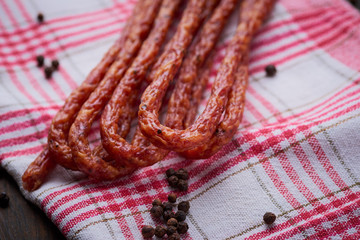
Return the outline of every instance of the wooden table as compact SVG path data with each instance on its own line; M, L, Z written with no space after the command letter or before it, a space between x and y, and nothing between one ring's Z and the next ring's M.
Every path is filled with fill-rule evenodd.
M0 192L6 192L10 199L8 208L0 208L0 239L3 240L65 240L65 238L57 228L38 207L29 202L22 196L16 183L9 174L7 174L1 167L0 172Z

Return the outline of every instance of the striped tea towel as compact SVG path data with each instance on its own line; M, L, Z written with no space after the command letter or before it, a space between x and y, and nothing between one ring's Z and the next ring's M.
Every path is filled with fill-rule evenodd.
M21 175L40 152L46 142L48 129L52 118L70 92L79 85L118 36L136 1L132 0L46 0L0 0L0 164L14 177L26 198L40 207L68 239L141 239L141 227L146 224L156 226L148 211L154 198L165 200L168 193L175 191L168 186L164 173L169 167L187 169L190 175L188 192L179 194L181 200L190 200L191 208L187 218L189 230L184 239L360 239L360 26L360 13L344 0L279 0L269 19L256 35L252 45L250 63L250 76L243 121L232 141L210 159L191 161L172 153L163 161L112 182L97 182L88 179L82 174L57 167L42 188L30 193L22 189ZM60 69L47 81L42 70L36 67L35 57L39 54L44 54L46 65L52 59L60 59ZM217 48L214 75L225 52L224 46L233 33L237 18L235 13ZM273 225L267 226L262 219L264 212L273 212L278 217ZM274 64L278 71L276 77L265 77L264 66ZM36 16L40 11L44 14L45 22L41 24L36 23ZM211 92L208 87L205 97Z

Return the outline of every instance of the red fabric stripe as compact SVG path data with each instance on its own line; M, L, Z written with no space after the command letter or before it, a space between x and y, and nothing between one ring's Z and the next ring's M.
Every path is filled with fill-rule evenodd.
M347 230L352 227L360 223L359 219L356 215L352 214L355 210L359 209L360 205L360 200L358 200L353 203L344 207L340 208L333 212L325 214L318 218L313 219L307 222L278 235L275 239L279 239L290 238L295 235L307 229L314 228L316 229L316 233L314 235L310 235L309 238L318 239L328 239L332 236L339 234L343 234ZM321 224L326 222L332 222L333 225L334 226L328 229L324 229ZM349 217L348 214L351 217L349 221L343 222L338 221L337 218L344 216Z
M25 74L29 78L30 82L33 86L35 90L39 92L42 97L48 102L49 102L53 101L51 99L42 88L41 86L29 72L27 68L26 67L23 69ZM17 23L16 19L13 14L5 3L2 2L2 3L4 10L12 22L15 26L19 27L18 23ZM22 56L18 55L12 55L16 57L16 61L20 60ZM32 95L27 91L24 87L24 91L28 92L27 93L27 95ZM21 34L21 36L19 36L23 41L24 39L24 38ZM54 91L60 93L55 88Z
M309 143L317 157L318 157L319 162L321 163L323 167L336 185L341 189L347 187L347 185L343 180L336 170L335 171L333 166L327 157L325 152L324 151L321 147L321 145L318 140L315 136L313 136L309 138L307 142ZM351 189L344 191L345 194L351 194Z
M16 75L15 71L10 65L7 69L7 73L9 74L10 78L11 81L14 85L22 94L23 95L28 99L31 104L38 104L38 102L32 95L27 92L25 87L24 87L19 79Z
M294 224L296 224L302 221L307 221L307 222L312 219L315 218L321 214L325 214L327 212L332 209L334 209L334 205L338 205L337 209L338 208L345 204L349 202L347 197L344 198L340 198L336 200L337 203L332 202L325 204L321 204L320 206L316 207L313 209L309 210L307 214L301 214L294 217L282 223L278 224L277 224L271 228L267 229L267 230L256 233L250 236L249 239L259 239L266 238L276 233L286 229L291 228L288 232L296 231L295 235L296 234L300 232L298 228L294 228ZM355 201L355 204L359 205L359 200L357 200L356 199L360 197L360 193L353 193L351 196L351 201ZM285 238L287 236L284 236L284 240Z
M43 146L39 145L41 146L37 146L29 148L28 148L21 150L12 151L7 153L4 153L0 155L0 160L1 160L12 157L19 156L31 155L37 153L39 153L43 148Z
M8 120L12 118L15 118L20 117L25 115L30 114L33 112L41 112L49 110L56 110L60 108L60 106L58 105L52 105L48 106L39 106L31 108L24 109L12 111L7 112L1 115L0 116L0 122Z
M91 42L111 36L112 36L121 32L122 28L121 28L109 31L97 35L91 36L85 39L76 40L65 44L61 45L61 47L49 47L49 49L43 53L45 54L43 55L49 55L53 56L54 55L63 49L65 49L69 50L70 48L74 48L85 44ZM19 66L26 64L31 61L35 61L30 57L22 57L22 58L15 62L3 61L0 60L0 65L2 65L8 68L12 67L13 66Z
M117 24L120 22L122 22L127 18L121 18L123 19L108 22L104 23L103 24L94 26L90 25L86 28L81 30L77 30L73 32L63 34L63 35L56 34L60 41L64 41L65 39L77 36L84 34L84 35L95 31L100 29L100 30L112 25ZM4 46L0 46L1 47L13 47L19 44L22 44L27 43L26 48L22 50L12 49L11 53L6 53L5 52L4 57L8 56L19 55L36 50L38 47L38 45L30 45L32 38L27 38L29 39L25 39L18 43L14 42L12 42L9 44L4 44ZM45 36L52 35L54 31L56 33L57 28L53 29L47 30L47 32L40 32L39 29L42 25L39 26L34 28L33 31L37 33L35 36L44 40L41 42L41 46L48 48L50 48L50 45L54 42L53 40L49 40L43 39ZM53 49L49 51L47 51L52 53L55 52L59 51L61 49Z
M290 30L292 34L297 34L303 32L305 32L309 35L303 38L299 38L298 41L294 41L290 43L282 45L277 48L258 55L251 55L250 60L254 62L279 54L291 48L294 48L305 43L307 44L318 39L327 35L332 35L336 34L336 37L326 37L327 43L334 41L342 35L345 35L347 30L353 26L354 22L351 21L353 16L347 14L347 18L340 15L342 17L334 17L330 19L337 19L330 22L325 20L320 23L315 25L311 23L299 25L300 30ZM337 25L336 29L333 25ZM333 15L338 16L337 14ZM314 46L309 47L313 48Z
M347 14L348 12L342 9L334 8L330 8L331 11L317 10L316 9L315 13L304 17L304 15L294 16L289 20L282 21L277 24L277 28L283 27L292 24L296 25L300 23L303 24L303 27L299 29L290 29L284 33L277 34L268 38L256 41L251 45L251 49L257 49L263 46L269 45L283 40L296 34L302 33L304 29L308 30L315 29L322 29L323 26L328 24L335 19L339 18L344 19L345 16L348 16L349 19L351 15ZM278 29L272 29L274 27L265 27L266 30L270 29L275 31ZM260 37L260 35L264 33L261 32L261 34L255 34Z
M29 127L33 127L35 123L36 124L46 123L52 120L52 116L45 114L46 115L41 115L40 117L28 120L25 121L12 124L12 125L1 128L0 129L0 135L11 132L15 131L19 131Z
M313 18L315 19L327 12L332 10L338 6L324 6L323 8L319 9L309 9L306 11L304 11L297 13L297 15L290 16L290 13L289 15L291 18L274 22L271 22L266 24L260 29L258 31L255 35L255 37L272 31L282 26L291 24L295 21L293 20L296 19L299 21L308 20Z
M303 55L311 51L316 49L318 47L323 47L335 41L341 36L346 35L347 31L355 24L355 25L359 23L360 23L360 21L350 23L345 27L338 27L333 29L337 29L336 34L332 34L332 36L319 41L318 46L311 46L297 52L289 55L281 59L274 61L273 60L273 64L278 65L280 65L293 59ZM255 67L250 67L250 73L253 74L258 72L263 71L263 70L267 64L263 64ZM276 54L276 52L280 52L287 49L278 49L272 52L272 54ZM256 59L251 59L252 62ZM269 51L267 54L269 55Z
M358 88L357 84L360 80L360 79L358 79L339 91L338 91L333 94L328 98L322 101L314 106L303 111L299 113L291 114L293 115L284 118L275 123L267 125L267 126L278 125L278 124L287 122L294 119L297 119L297 123L300 123L299 119L307 119L308 116L316 116L316 114L320 113L331 106L337 104L341 101L347 99L345 98L351 97L358 93L359 91L357 90L342 97L338 99L335 98L339 96L342 94L352 88ZM332 103L330 102L333 101Z
M30 134L21 136L22 137L17 137L0 141L0 148L6 147L19 145L32 142L37 141L42 138L46 136L47 136L48 130L49 129L44 129L44 130Z
M53 26L55 27L51 27L51 31L47 28L46 29L42 28L42 32L40 34L44 35L49 34L53 31L68 30L79 26L83 26L83 25L101 21L105 19L109 19L109 11L114 8L112 7L106 8L93 12L88 12L84 14L81 14L64 17L53 19L46 20L47 26ZM26 27L22 27L9 31L0 32L0 36L7 38L14 35L19 35L33 30L34 32L35 28L39 28L39 24L34 22L32 18L28 19L29 23ZM20 41L11 41L11 39L8 39L8 46L15 46L20 43L25 43ZM19 7L24 14L28 14L25 9L23 5L19 2L20 3ZM120 6L119 9L125 9L130 5L126 4ZM130 13L130 11L124 11L123 14ZM61 23L63 25L54 26L57 23ZM79 21L73 22L74 20L78 19L79 17ZM70 23L66 23L67 20L71 21ZM28 41L32 40L29 37Z
M255 145L251 147L241 155L237 156L234 158L230 159L222 165L211 171L215 173L208 174L208 176L218 175L221 173L238 164L240 159L244 160L249 158L255 156L258 151L256 150L260 145ZM248 133L244 132L244 135L238 139L240 145L241 144L247 142L251 144L252 140L256 138L257 135L263 135L267 137L266 133L271 131L273 129L263 129L257 133ZM44 207L54 198L58 195L76 188L81 187L81 185L75 185L68 188L63 189L50 194L42 201L42 206ZM211 165L211 163L217 161L219 157L219 153L207 160L197 168L198 170L194 169L191 173L191 175L197 175L201 171ZM191 192L195 190L199 187L206 183L210 179L201 179L195 184L190 186L189 191ZM298 128L298 131L293 130L292 134L295 134L299 132L299 130L304 130L309 128L313 125L315 125L318 123L316 123L306 126L301 126L301 128ZM272 138L272 146L279 143L280 138L276 143L276 138ZM264 147L261 151L267 151ZM133 174L132 177L137 177L136 174ZM134 178L128 181L136 181ZM357 104L358 109L360 106L360 104ZM341 117L344 113L340 113ZM304 136L307 137L307 135Z
M61 99L65 99L65 94L61 89L57 82L55 81L49 81L50 84L53 89ZM30 15L30 14L27 13L26 10L22 4L19 0L15 0L16 3L20 10L27 20L31 21L32 19ZM41 45L45 47L46 50L48 48L44 46L44 40L39 31L39 28L35 28L34 31L40 40L41 41ZM50 100L47 100L47 102L52 102L50 97ZM31 77L30 73L29 75L29 79ZM26 71L27 72L28 72L27 68ZM41 89L38 90L41 91Z
M298 121L291 122L291 124L295 126L299 126L307 124L310 124L315 125L311 123L320 124L327 121L342 116L337 113L331 116L333 116L334 117L329 117L322 119L321 118L334 111L338 110L343 107L349 104L349 103L358 102L359 98L360 97L355 97L333 108L332 108L326 112L321 112L321 114L313 116L315 115L310 115L315 117L305 119L302 121L296 120ZM282 124L279 123L272 125L278 128L283 126L284 127L288 126L289 122ZM347 110L341 110L340 113L347 113L353 111L353 107L349 107L351 108L347 108ZM359 94L360 91L355 92ZM355 109L357 106L357 104L355 104ZM334 106L337 103L333 103ZM266 127L271 127L271 125L270 125Z
M258 99L259 102L278 120L276 121L281 121L282 119L282 118L281 114L277 114L279 113L279 110L270 102L259 94L250 84L247 89L247 91L257 99Z

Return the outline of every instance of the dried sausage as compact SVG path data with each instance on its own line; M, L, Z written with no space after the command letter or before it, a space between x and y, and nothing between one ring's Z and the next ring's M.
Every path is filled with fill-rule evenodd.
M239 57L248 49L251 38L260 25L272 6L275 0L259 1L248 1L244 0L241 6L241 20L237 28L235 35L231 40L227 48L227 52L223 60L212 88L212 93L204 111L195 122L195 123L185 130L171 128L161 124L158 118L161 101L165 94L172 78L173 54L169 54L168 59L163 64L164 67L159 69L156 74L156 78L146 89L142 97L138 115L140 128L143 134L155 145L161 148L182 152L206 143L214 133L225 107L227 101L227 97L233 83Z
M146 74L147 68L143 65L155 58L166 35L167 30L170 25L172 17L177 5L178 1L165 1L160 10L159 15L154 24L155 25L149 36L143 44L142 43L145 39L150 31L158 11L153 6L160 5L161 1L157 1L157 5L152 1L145 1L142 7L148 11L147 17L141 17L142 23L135 32L125 43L124 50L124 57L120 58L111 66L104 79L90 96L84 104L70 129L69 136L69 142L72 149L74 160L81 171L95 178L107 180L126 174L128 169L124 168L119 169L112 166L98 156L92 154L87 137L89 133L92 123L97 115L103 108L110 98L117 85L123 86L122 82L124 74L130 77L130 81L134 81L139 74ZM128 70L129 60L141 48L140 52ZM122 92L122 94L135 96L132 92L125 88ZM122 109L127 113L131 110L128 109Z
M245 103L245 92L247 87L248 79L248 53L245 53L240 61L236 74L234 83L230 92L223 120L221 122L218 126L215 132L211 138L207 143L202 146L197 147L193 149L180 153L187 158L198 159L202 159L210 157L223 147L223 146L229 142L236 132L241 121Z

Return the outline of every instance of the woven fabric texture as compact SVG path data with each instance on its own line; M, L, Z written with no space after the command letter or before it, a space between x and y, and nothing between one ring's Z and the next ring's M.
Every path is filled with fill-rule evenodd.
M0 0L0 163L17 182L26 198L40 207L68 239L141 239L141 227L145 224L156 225L149 212L152 200L158 198L164 200L173 189L168 186L164 173L167 168L186 168L190 175L188 192L178 192L180 200L190 200L191 208L186 220L190 229L183 239L360 239L360 27L360 13L344 0L279 0L268 19L257 33L251 45L249 86L246 95L246 103L243 120L233 140L212 157L205 160L187 160L172 152L163 161L112 182L98 182L86 178L83 174L57 167L46 182L37 190L30 193L22 189L21 176L27 167L43 149L51 120L70 92L80 84L119 35L136 2L135 0L60 0ZM234 32L237 17L234 13L217 46L212 81L225 53L226 44ZM60 67L50 80L45 79L43 69L37 68L35 58L39 54L44 54L46 65L52 59L59 59ZM262 220L264 212L274 212L278 218L270 228ZM265 77L264 66L275 63L277 70L276 77ZM39 25L35 18L40 11L44 14L45 22ZM209 84L201 108L205 106L211 88ZM100 137L95 134L91 137L95 141Z

